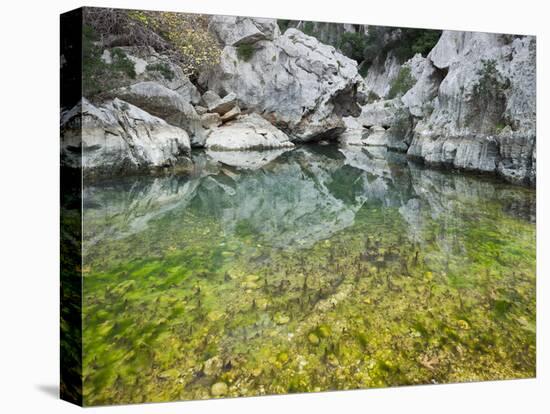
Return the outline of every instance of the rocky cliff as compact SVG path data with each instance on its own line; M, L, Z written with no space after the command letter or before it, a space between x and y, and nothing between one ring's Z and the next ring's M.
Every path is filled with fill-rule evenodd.
M201 76L202 85L222 95L231 92L236 92L240 106L260 114L276 126L288 133L295 142L305 142L338 136L345 128L341 118L347 115L358 115L358 88L362 81L357 72L357 63L338 52L334 47L326 45L296 29L291 28L281 35L274 19L269 25L265 19L256 25L247 23L253 19L238 20L232 17L219 16L212 19L211 28L224 45L220 64Z
M469 170L495 173L512 182L534 185L536 178L536 132L536 74L535 38L530 36L516 36L484 33L444 31L439 41L425 59L418 55L400 66L390 53L382 71L377 69L370 79L366 79L367 89L379 92L382 99L364 106L359 120L363 135L357 143L367 145L381 145L406 151L409 157L434 165ZM388 99L388 91L404 73L407 78L406 86L397 99Z
M74 166L81 162L89 176L111 175L136 171L172 169L187 164L191 147L204 147L217 153L219 158L236 161L237 154L220 155L225 151L290 149L301 143L337 140L343 145L379 146L406 153L408 157L430 165L493 173L515 183L534 185L536 180L536 99L535 37L448 31L431 33L431 42L418 42L418 30L290 21L280 27L275 19L222 16L203 16L204 36L214 42L211 63L192 73L185 70L180 50L167 47L167 35L124 15L118 15L131 20L126 29L84 41L84 98L73 108L63 108L62 127L62 159L65 165ZM371 60L361 58L364 45L381 48ZM429 51L404 60L403 47L408 53L422 47ZM141 31L131 33L141 41L137 42L125 31L139 26ZM351 48L356 62L340 51ZM204 57L195 51L194 60L204 61Z

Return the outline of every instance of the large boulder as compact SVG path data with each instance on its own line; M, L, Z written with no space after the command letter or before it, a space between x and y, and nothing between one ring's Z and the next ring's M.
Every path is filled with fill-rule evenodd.
M304 142L337 137L345 128L341 120L342 116L359 116L358 98L357 89L362 80L358 74L356 62L339 53L331 46L326 45L296 29L288 29L283 35L274 36L274 40L260 40L246 46L251 49L250 55L243 56L239 47L228 45L224 47L219 65L201 76L200 81L205 87L216 92L222 96L232 91L236 93L240 107L258 112L275 125L289 134L295 142ZM210 27L217 26L214 19Z
M362 107L360 116L356 118L363 126L368 128L374 126L389 127L395 117L396 113L402 105L399 99L398 98L390 100L382 100L367 104Z
M206 148L220 151L243 150L261 150L266 149L289 148L295 146L290 141L288 136L257 114L248 114L229 122L218 128L213 129L206 142Z
M111 91L107 95L113 98L117 97L165 120L172 125L182 128L190 135L192 146L203 146L208 133L203 127L201 117L197 113L192 105L179 93L155 81L144 81Z
M221 98L214 92L210 91L206 91L204 95L202 96L202 100L205 104L209 112L216 113L223 115L233 109L237 104L237 98L236 94L232 92Z
M183 129L173 126L133 105L116 98L97 107L84 98L79 104L65 114L61 120L62 132L62 164L74 168L82 168L85 176L110 176L143 170L152 170L165 167L173 167L187 162L190 149L189 137Z
M280 35L280 31L277 23L275 19L228 16L219 16L211 16L210 20L209 29L215 34L222 45L237 46L243 44L249 44L254 43L260 40L272 40Z
M350 145L359 145L382 146L399 151L407 151L410 142L412 138L412 131L413 123L409 113L399 98L389 100L380 100L363 106L360 116L356 118L350 117L343 118L347 128L339 138L339 142Z

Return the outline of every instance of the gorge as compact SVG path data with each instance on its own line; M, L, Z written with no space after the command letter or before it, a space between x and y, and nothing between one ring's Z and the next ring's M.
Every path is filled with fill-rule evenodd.
M206 16L207 34L217 49L210 58L214 63L189 77L170 53L149 46L133 44L119 33L84 40L84 53L91 68L101 67L102 71L85 75L83 97L75 106L62 109L62 159L70 166L81 156L85 176L101 177L145 171L187 170L191 168L189 154L195 148L205 147L220 150L256 150L298 146L307 143L334 141L343 146L380 146L406 153L409 158L434 166L496 174L509 182L534 186L536 179L535 41L534 37L484 33L444 31L434 39L435 45L424 55L417 53L403 62L394 38L404 35L397 30L381 33L380 52L368 64L351 59L333 46L322 43L318 38L335 44L347 34L369 33L369 26L294 22L225 16ZM101 26L90 11L89 28Z

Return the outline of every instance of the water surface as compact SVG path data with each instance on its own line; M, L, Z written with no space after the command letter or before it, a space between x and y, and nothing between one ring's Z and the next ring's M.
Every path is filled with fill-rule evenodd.
M266 394L529 377L535 376L535 191L483 177L427 169L407 162L403 156L380 149L343 148L311 146L280 154L264 153L242 161L236 154L196 153L194 174L184 177L139 177L86 185L84 196L84 252L84 398L86 405Z

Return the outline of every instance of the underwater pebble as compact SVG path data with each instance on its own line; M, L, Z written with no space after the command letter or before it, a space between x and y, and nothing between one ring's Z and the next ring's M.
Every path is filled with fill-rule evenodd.
M329 365L336 366L340 363L339 362L337 358L334 354L329 354L327 357L327 363L328 361Z
M220 382L213 384L211 388L211 392L212 396L216 397L225 395L228 391L228 385L223 382Z
M280 325L287 324L290 320L290 318L284 314L278 313L274 315L274 322Z
M280 363L284 363L283 364L287 362L289 358L288 353L284 352L282 352L278 354L277 359Z
M312 333L311 332L308 336L308 341L313 345L318 345L320 341L318 336L316 334Z
M207 317L209 321L214 322L219 320L224 316L224 312L215 310L208 313Z
M321 338L326 338L330 336L331 334L331 330L329 326L325 325L321 325L318 329L319 336L323 337Z
M468 330L470 327L467 321L463 320L458 320L458 322L457 323L460 328L464 330Z
M204 366L203 371L206 375L211 376L218 375L221 370L223 363L221 359L217 356L211 358L204 363Z

